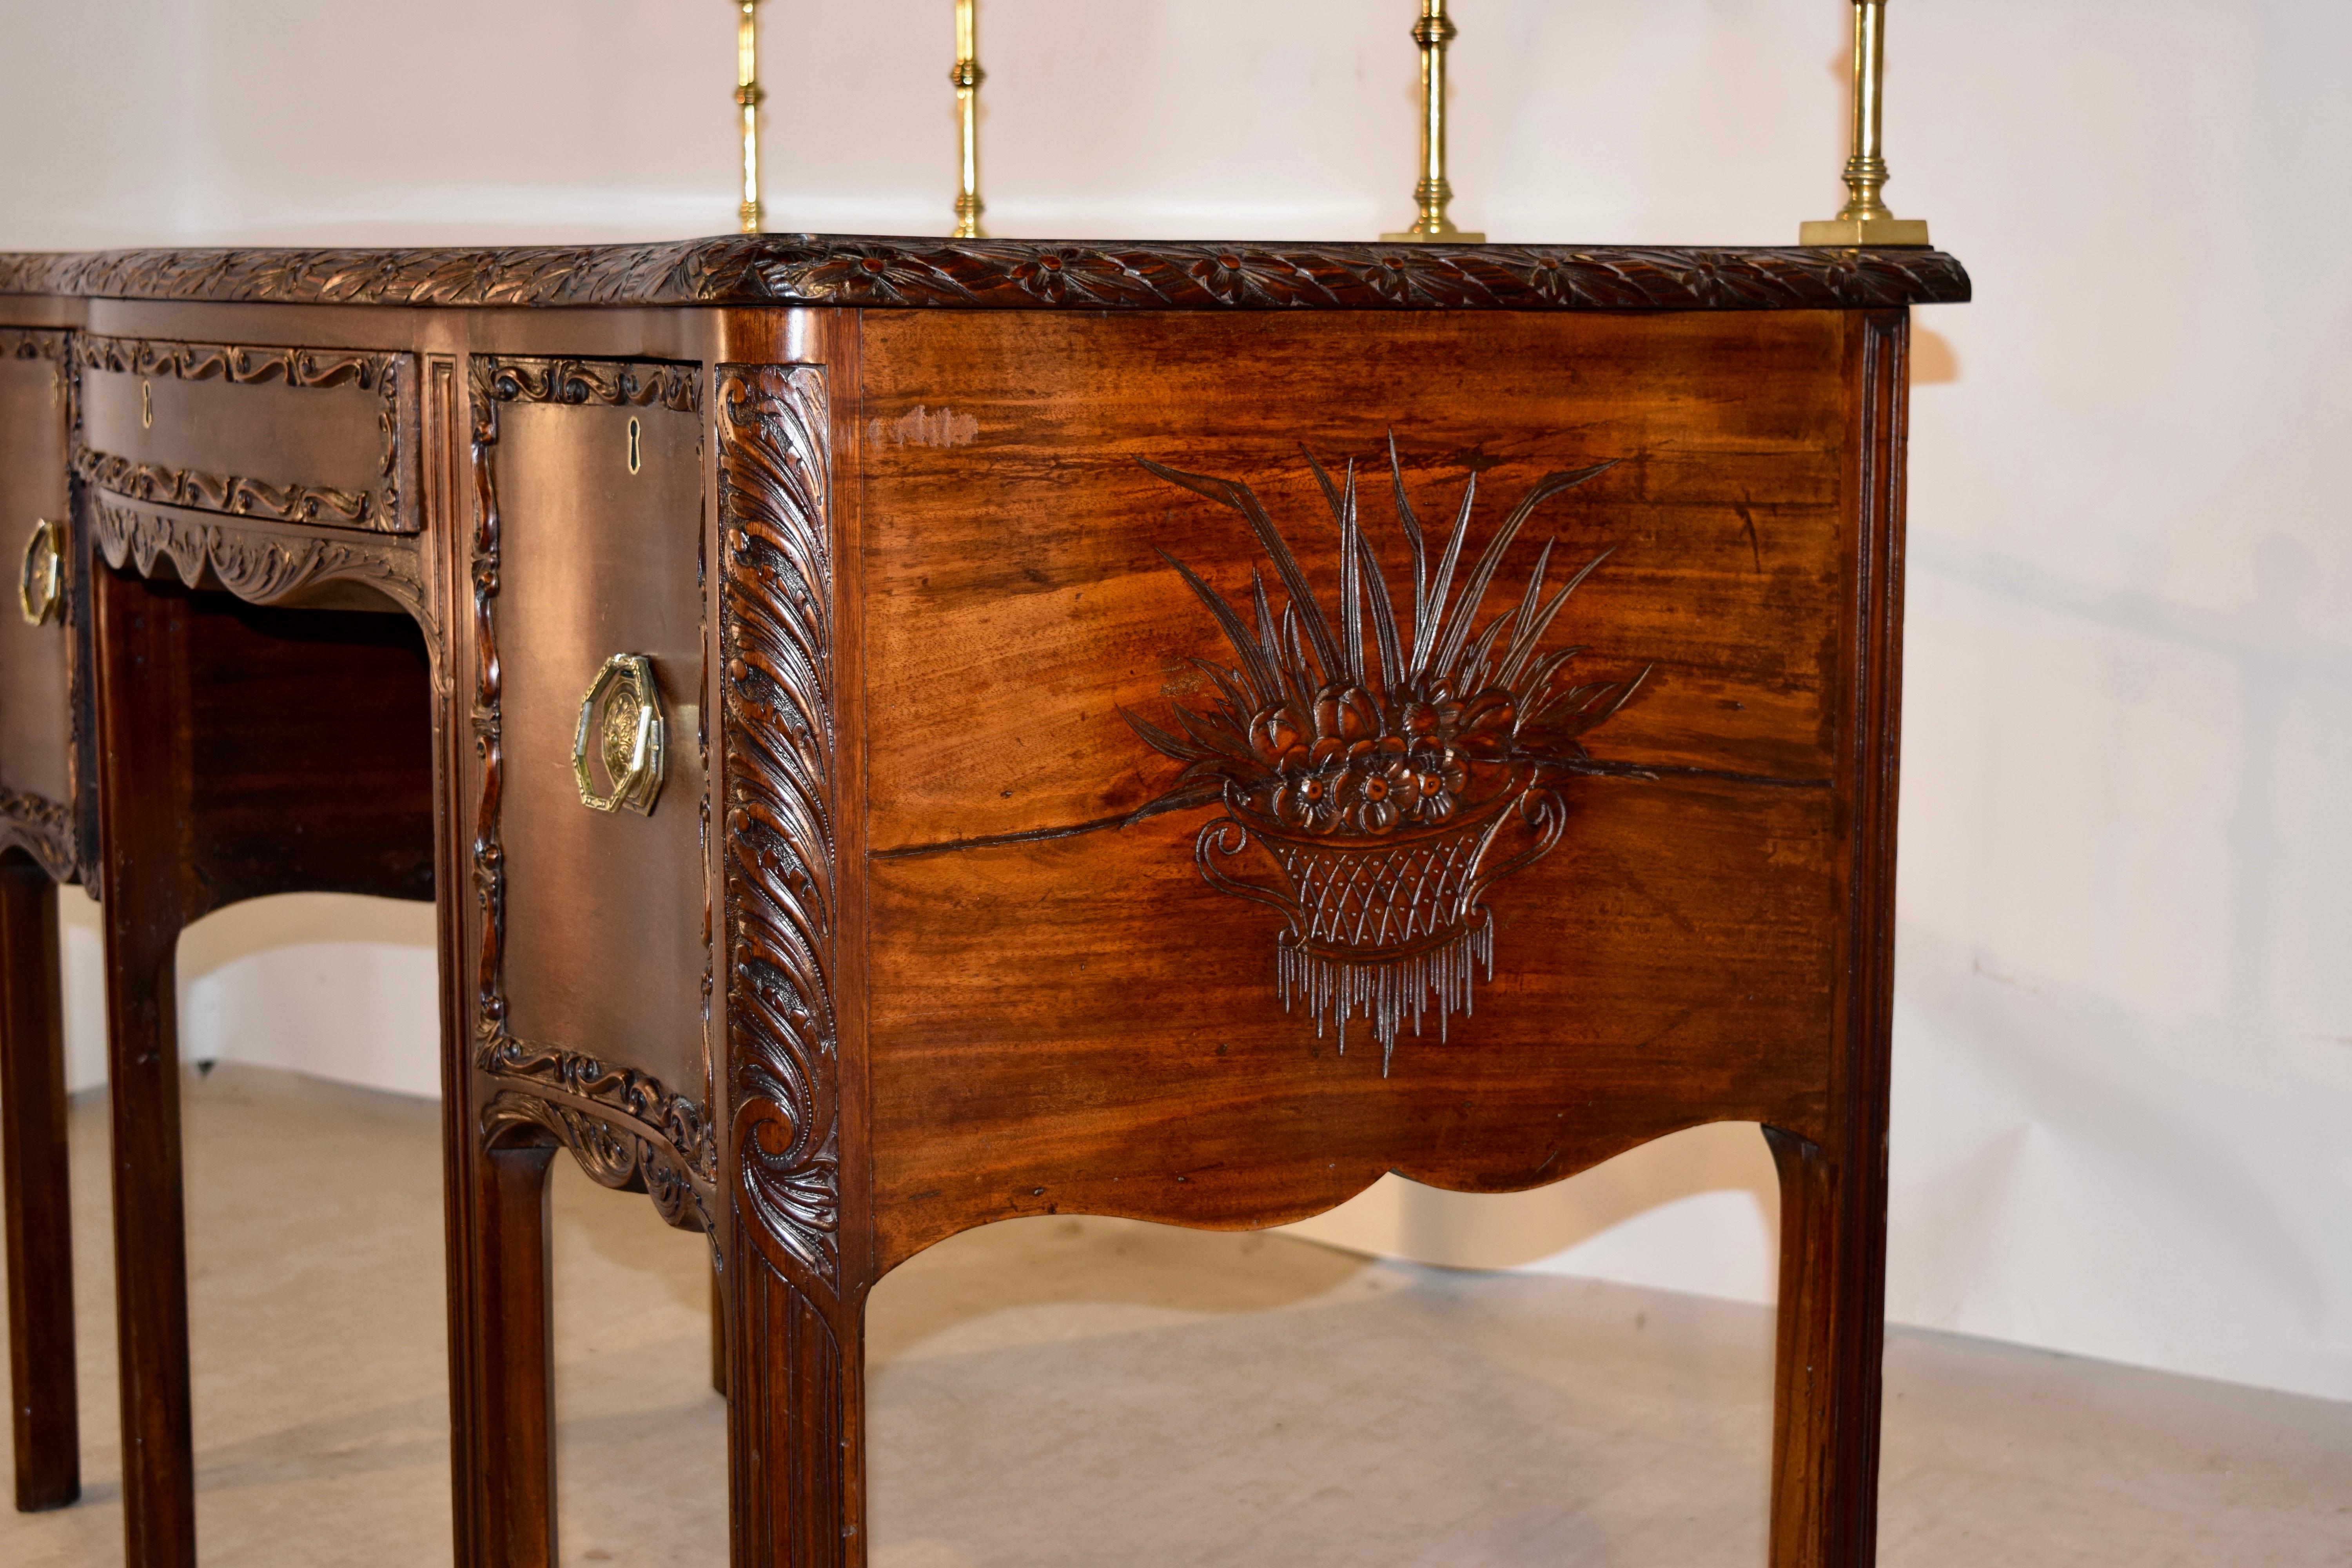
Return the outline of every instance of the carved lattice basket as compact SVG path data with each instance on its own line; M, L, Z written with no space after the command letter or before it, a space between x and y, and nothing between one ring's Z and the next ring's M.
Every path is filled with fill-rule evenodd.
M1195 845L1202 875L1220 889L1282 909L1289 923L1277 943L1278 978L1285 1008L1303 1000L1320 1032L1335 1015L1342 1053L1349 1017L1363 1016L1381 1046L1385 1073L1402 1026L1409 1020L1417 1035L1426 1012L1435 1011L1442 1040L1452 1014L1471 1012L1476 969L1493 973L1493 915L1479 900L1488 887L1549 851L1565 826L1560 795L1524 770L1515 773L1510 787L1441 826L1370 836L1301 834L1233 799L1226 815L1203 826ZM1244 854L1254 842L1278 874L1273 884L1242 880L1222 865ZM1499 862L1491 858L1496 841L1515 818L1532 835L1532 841Z

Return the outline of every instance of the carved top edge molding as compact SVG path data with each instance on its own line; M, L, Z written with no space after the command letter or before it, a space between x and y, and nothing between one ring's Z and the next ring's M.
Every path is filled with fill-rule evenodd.
M1737 247L996 241L764 234L645 245L363 250L194 249L0 254L0 293L215 301L440 306L838 306L949 309L1485 310L1538 310L1857 309L1968 301L1972 285L1958 259L1938 251Z

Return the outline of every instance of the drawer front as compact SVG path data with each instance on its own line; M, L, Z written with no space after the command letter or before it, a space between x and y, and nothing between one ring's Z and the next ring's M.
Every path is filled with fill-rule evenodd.
M89 483L121 496L242 516L381 532L409 533L418 529L414 360L405 353L351 350L209 344L85 336L75 349L83 397L83 447L76 464Z
M492 1013L479 1060L520 1114L543 1121L535 1105L566 1106L677 1148L677 1163L701 1175L716 1151L694 1147L707 1121L709 1063L706 1037L710 957L704 840L703 477L699 369L688 364L476 358L471 374L478 487L495 520L475 541L478 727L483 772L476 878L500 916L484 956L483 989ZM658 794L624 799L607 744L627 751L632 727L614 718L625 680L605 675L614 656L635 656L658 695L662 762ZM576 760L585 700L601 687L604 696L586 723L586 789ZM601 1176L599 1147L582 1154Z
M0 835L39 854L45 862L71 861L68 807L74 795L69 681L71 640L63 600L36 619L27 616L20 578L36 530L54 523L61 539L68 518L69 335L64 331L0 329L0 557L6 574L5 604L0 605ZM42 611L47 584L46 545L34 559L34 610Z

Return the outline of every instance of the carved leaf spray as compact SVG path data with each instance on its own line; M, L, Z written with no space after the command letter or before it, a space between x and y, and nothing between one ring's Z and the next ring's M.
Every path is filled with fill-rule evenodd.
M1604 472L1612 463L1545 476L1527 492L1462 575L1477 484L1468 480L1449 533L1432 541L1412 508L1393 438L1389 445L1396 520L1411 558L1410 597L1394 592L1362 522L1354 464L1339 483L1307 455L1338 526L1339 613L1327 616L1294 552L1249 486L1143 462L1150 472L1238 512L1252 529L1286 596L1278 615L1262 569L1252 566L1247 616L1181 562L1160 552L1217 620L1238 663L1192 658L1220 694L1210 708L1175 707L1178 734L1121 710L1140 739L1185 767L1151 811L1222 803L1225 810L1195 837L1196 864L1213 888L1281 910L1287 926L1277 939L1277 982L1286 1010L1303 1000L1320 1033L1334 1014L1343 1055L1349 1020L1360 1013L1381 1044L1386 1077L1401 1026L1435 1010L1442 1040L1453 1014L1471 1012L1475 970L1494 975L1494 922L1483 895L1555 848L1566 826L1565 778L1593 770L1580 738L1622 708L1646 678L1578 685L1567 678L1580 647L1544 649L1544 640L1570 595L1612 552L1603 550L1546 596L1552 541L1544 545L1517 604L1478 626L1477 613L1510 548L1538 505ZM1276 880L1246 881L1228 868L1256 846ZM1497 843L1515 822L1527 841L1497 860Z

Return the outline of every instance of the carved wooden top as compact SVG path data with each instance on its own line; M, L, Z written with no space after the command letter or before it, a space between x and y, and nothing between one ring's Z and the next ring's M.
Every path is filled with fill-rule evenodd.
M975 241L770 234L643 245L386 250L192 249L0 254L0 293L213 301L455 306L829 305L969 309L1770 310L1887 307L1969 300L1971 282L1957 259L1937 251L1795 248L1232 243Z

